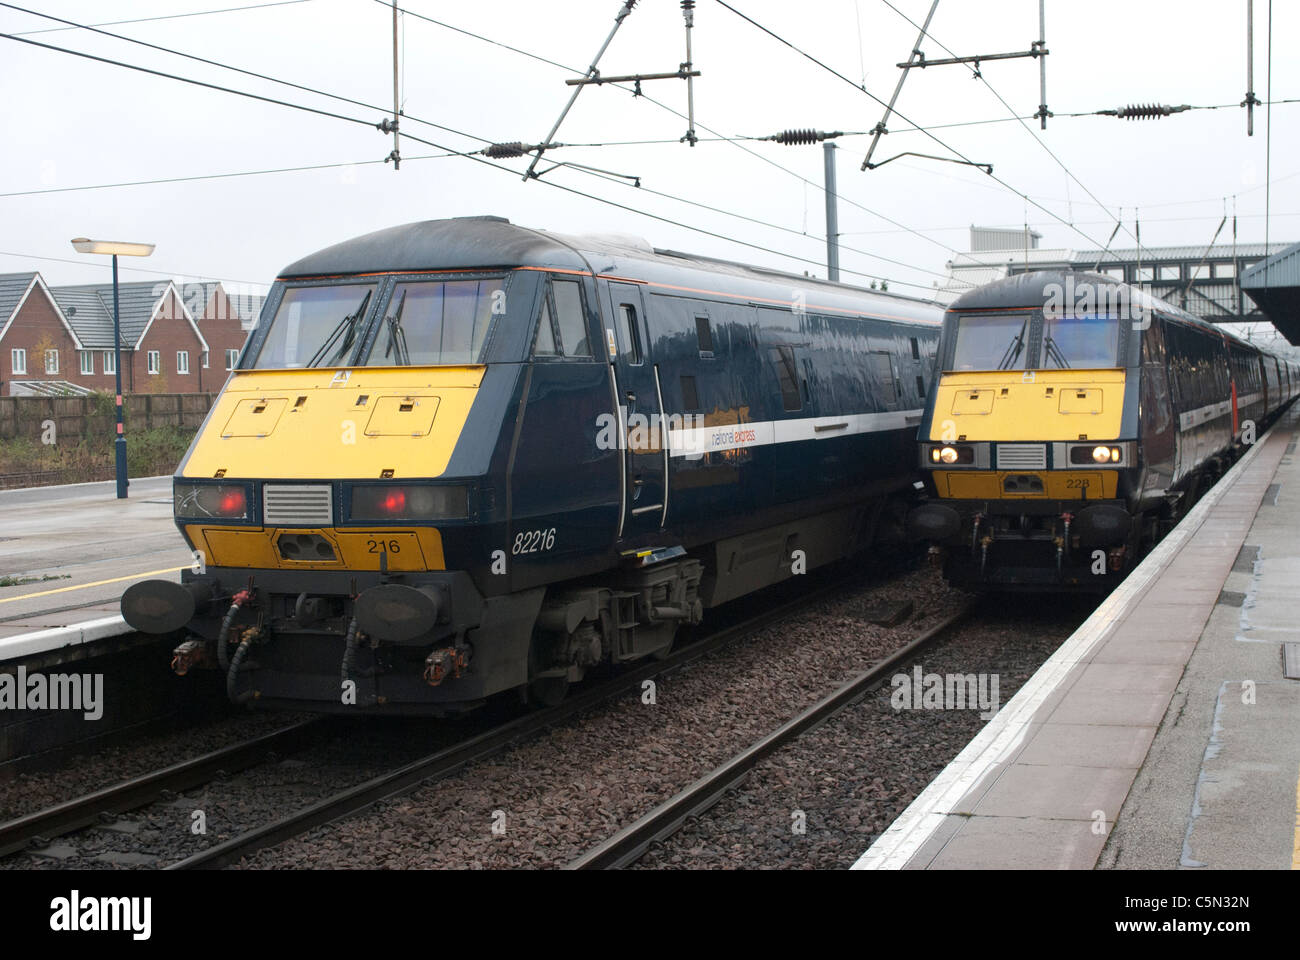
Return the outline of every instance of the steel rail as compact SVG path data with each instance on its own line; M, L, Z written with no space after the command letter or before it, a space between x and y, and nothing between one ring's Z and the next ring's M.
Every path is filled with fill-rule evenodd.
M119 813L144 806L156 801L167 791L179 792L210 781L224 773L234 773L265 762L270 756L299 751L317 740L324 726L319 718L312 718L243 742L231 745L119 783L0 824L0 857L23 850L34 841L47 840L96 823L102 815Z
M743 780L758 763L859 699L897 667L934 641L968 614L973 604L968 603L955 613L925 631L902 648L856 677L674 796L566 865L566 869L619 869L638 861L652 844L663 841L680 830L687 820L706 811Z
M242 833L163 868L169 870L220 868L267 847L273 846L320 826L357 813L381 801L404 793L424 783L442 779L473 763L492 756L579 714L640 688L644 681L676 671L764 628L788 618L836 592L861 575L856 572L732 625L719 629L662 660L652 660L550 708L519 717L458 744L437 751L330 796L275 821Z

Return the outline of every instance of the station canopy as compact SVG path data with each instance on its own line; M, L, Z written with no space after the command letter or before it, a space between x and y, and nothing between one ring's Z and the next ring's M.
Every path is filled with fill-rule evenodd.
M1293 345L1300 345L1300 242L1290 246L1244 270L1240 277L1240 289L1251 298L1285 338Z

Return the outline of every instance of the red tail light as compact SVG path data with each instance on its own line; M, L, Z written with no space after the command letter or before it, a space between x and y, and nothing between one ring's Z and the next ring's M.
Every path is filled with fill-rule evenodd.
M223 492L220 498L218 506L218 513L223 516L244 516L246 511L246 497L242 488L235 488Z

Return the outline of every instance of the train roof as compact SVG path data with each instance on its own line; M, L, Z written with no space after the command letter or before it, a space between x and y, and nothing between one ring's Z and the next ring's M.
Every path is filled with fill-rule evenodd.
M520 226L496 216L476 216L415 222L387 228L327 247L286 266L279 274L281 280L379 273L448 270L510 269L526 266L630 276L655 281L689 270L781 287L787 299L793 285L831 297L848 297L860 304L863 296L877 301L876 308L887 315L900 310L912 315L898 319L929 321L925 313L941 309L934 301L725 260L653 247L641 238L614 234L573 236ZM639 273L629 272L634 265Z
M1246 340L1231 331L1197 317L1163 300L1153 297L1136 287L1117 281L1113 277L1088 271L1043 270L1016 274L964 293L948 306L948 310L957 310L1013 308L1047 303L1047 286L1057 284L1064 290L1068 289L1067 281L1072 282L1077 292L1081 283L1087 284L1098 283L1123 289L1134 303L1150 308L1172 319L1216 333L1233 342L1272 356L1278 355L1272 351Z

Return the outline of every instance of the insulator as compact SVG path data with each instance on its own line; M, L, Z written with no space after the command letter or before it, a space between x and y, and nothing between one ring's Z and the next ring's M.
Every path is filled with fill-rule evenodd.
M1189 109L1188 105L1177 106L1154 104L1138 104L1122 107L1117 110L1104 112L1120 118L1133 120L1158 118Z
M785 145L806 145L827 139L839 134L830 134L810 129L796 129L783 131L771 137L766 138Z
M482 150L482 154L490 158L498 159L513 158L522 156L526 153L525 146L522 142L516 141L514 142L495 143Z

